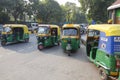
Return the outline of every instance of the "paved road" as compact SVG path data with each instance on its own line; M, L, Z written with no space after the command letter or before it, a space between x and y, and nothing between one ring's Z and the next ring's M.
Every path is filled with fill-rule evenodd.
M80 49L74 54L70 57L66 56L68 55L64 53L63 52L60 46L57 46L45 49L43 51L39 51L37 48L36 37L33 35L31 35L30 38L30 42L28 43L21 43L8 45L4 47L1 47L0 45L0 80L100 80L100 78L98 74L98 70L95 65L89 62L85 53L85 48L82 44Z

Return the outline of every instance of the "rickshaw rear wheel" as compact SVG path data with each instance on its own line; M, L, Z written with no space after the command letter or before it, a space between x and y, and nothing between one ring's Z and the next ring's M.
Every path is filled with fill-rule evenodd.
M99 70L99 74L102 80L108 80L109 77L106 73L104 68L100 67Z
M6 41L1 41L1 45L4 46L6 45Z

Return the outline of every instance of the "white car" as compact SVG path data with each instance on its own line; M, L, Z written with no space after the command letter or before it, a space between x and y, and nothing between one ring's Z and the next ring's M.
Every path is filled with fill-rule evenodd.
M34 29L35 31L38 27L38 23L30 23L30 26L28 27L29 31L34 32Z

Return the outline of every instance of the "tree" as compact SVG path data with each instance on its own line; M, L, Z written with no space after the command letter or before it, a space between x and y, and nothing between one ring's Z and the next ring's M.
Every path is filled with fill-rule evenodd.
M16 23L17 20L20 16L21 14L23 17L23 12L24 14L26 7L25 9L26 5L26 1L24 0L11 0L13 1L9 0L1 0L0 2L1 6L0 7L2 7L2 12L4 12L10 14L14 17Z
M115 0L79 0L79 2L80 2L82 7L82 11L85 13L89 13L87 14L88 18L88 19L92 19L91 18L97 21L106 22L107 20L107 7L111 5L114 1Z
M15 20L16 23L18 18L19 17L21 16L19 15L23 15L23 13L25 10L25 1L23 0L11 0L13 1L10 0L10 3L11 7L7 9L9 10L9 11L13 16Z
M66 12L66 20L67 22L76 24L83 23L87 23L85 14L81 12L81 11L80 7L77 7L75 3L67 2L65 5L66 10L65 8Z
M7 23L10 19L10 18L7 13L1 12L0 15L0 25L2 23L3 24Z
M59 23L61 20L62 13L61 15L62 10L60 6L56 1L52 0L46 0L42 1L43 2L39 5L38 9L37 18L42 20L43 23Z

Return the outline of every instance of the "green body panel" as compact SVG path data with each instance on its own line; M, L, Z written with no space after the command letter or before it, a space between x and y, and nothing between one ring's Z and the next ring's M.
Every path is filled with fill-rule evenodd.
M11 34L10 34L6 36L6 40L4 37L2 40L3 41L10 42L23 41L28 38L29 38L29 34L24 34L22 38L19 36L14 36Z
M80 40L75 38L71 38L71 44L72 50L77 50L78 49L80 44ZM64 38L63 40L62 38L61 44L62 42L62 47L65 51L66 49L66 47L68 43L67 44L68 38Z
M44 47L53 46L56 44L54 43L59 43L60 37L61 36L54 37L56 36L48 36L46 40L45 37L42 37L42 39L37 39L38 41L38 46L40 42L41 43L42 43Z
M116 12L116 17L120 17L120 9L117 9Z
M107 67L108 68L110 68L110 70L115 71L116 67L116 60L114 55L109 55L104 52L105 51L97 50L96 59L95 63L96 62L98 62L103 65Z
M117 72L116 67L116 59L114 55L110 55L103 51L96 48L94 48L92 49L91 50L90 55L90 59L93 63L94 61L94 65L95 63L99 68L99 66L103 67L107 67L106 68L105 71L106 69L106 74L110 75L110 72ZM93 58L94 55L94 60ZM96 52L95 50L96 49Z
M120 80L120 73L119 71L119 76L118 80Z
M13 37L12 34L10 34L7 36L7 40L5 41L9 42L12 42L13 41Z

